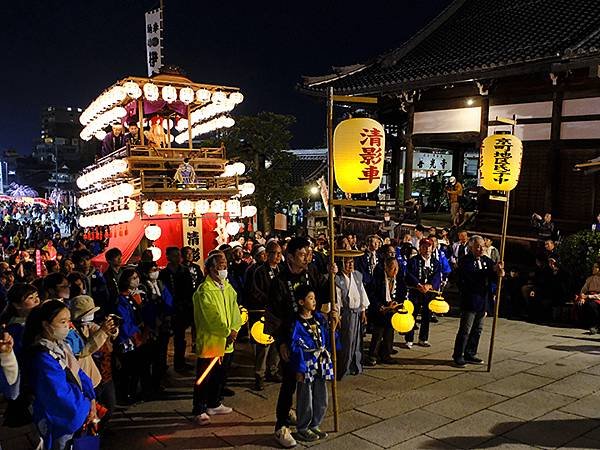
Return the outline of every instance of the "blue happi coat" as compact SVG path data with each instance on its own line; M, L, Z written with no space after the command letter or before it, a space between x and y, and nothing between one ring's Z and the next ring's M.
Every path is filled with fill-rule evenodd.
M316 342L312 335L303 324L303 320L299 318L294 321L292 331L290 348L291 352L290 359L291 365L295 372L304 374L304 382L312 382L316 376L329 380L333 379L333 367L331 357L331 345L327 322L324 316L320 312L315 312L314 317L319 325L321 342Z

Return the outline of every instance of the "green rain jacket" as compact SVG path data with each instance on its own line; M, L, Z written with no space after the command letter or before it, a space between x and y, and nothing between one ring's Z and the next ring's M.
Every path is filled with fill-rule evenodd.
M207 276L205 280L198 288L193 296L194 316L197 336L196 340L197 354L199 358L209 358L220 357L227 353L233 352L233 344L226 346L226 339L232 330L239 331L242 325L242 321L237 300L237 294L229 282L225 280L223 290L219 287L211 277Z

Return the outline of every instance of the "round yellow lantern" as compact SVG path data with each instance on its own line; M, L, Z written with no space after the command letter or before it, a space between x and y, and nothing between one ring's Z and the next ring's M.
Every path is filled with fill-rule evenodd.
M430 311L431 311L437 314L444 314L448 313L450 308L448 303L445 301L443 297L439 296L434 299L435 300L430 301L428 306Z
M503 191L512 191L517 185L520 173L523 148L521 140L515 136L510 134L494 134L484 139L482 143L480 155L480 181L482 186L488 190Z
M251 329L251 335L254 340L259 344L268 345L274 343L274 338L264 332L264 317L261 317L261 319L254 323Z
M240 307L240 314L242 322L242 325L245 325L248 321L249 316L247 308L243 307Z
M393 328L400 333L408 333L413 330L415 323L414 317L404 309L399 311L392 315L391 322Z
M385 134L383 126L375 120L367 118L353 118L341 122L334 131L333 149L335 180L340 189L347 193L371 193L379 187L383 173L383 167L385 156Z
M413 315L414 311L414 305L411 300L407 298L407 299L404 300L403 305L403 309L405 309L409 314Z

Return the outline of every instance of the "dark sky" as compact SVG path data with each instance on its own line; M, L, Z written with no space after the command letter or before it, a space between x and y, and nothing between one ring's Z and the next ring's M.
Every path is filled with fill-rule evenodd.
M362 62L401 44L440 12L452 0L290 1L233 1L165 0L166 63L182 66L192 81L240 86L246 100L235 112L247 114L269 111L297 116L293 145L297 148L316 146L323 144L324 105L296 91L295 86L302 75L320 75L331 73L331 67ZM144 12L158 5L158 0L18 0L3 5L0 32L3 64L0 73L2 107L0 111L0 149L15 148L21 153L28 153L40 131L40 109L49 105L86 107L103 89L126 75L146 76Z

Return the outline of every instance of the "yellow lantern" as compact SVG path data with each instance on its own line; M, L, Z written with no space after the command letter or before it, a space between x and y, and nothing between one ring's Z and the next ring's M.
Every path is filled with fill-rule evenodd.
M248 321L249 316L248 311L245 307L240 307L240 314L242 322L242 325L245 325Z
M264 332L264 317L261 317L261 319L253 324L251 331L251 335L254 340L259 344L268 345L273 343L274 341L273 337L269 335Z
M443 297L439 296L434 299L434 300L430 301L428 306L430 311L431 311L437 314L444 314L448 313L450 308L448 303L445 301Z
M413 330L415 323L414 317L404 309L399 311L392 315L391 322L393 328L400 333L408 333Z
M405 309L409 314L413 315L414 311L414 305L411 300L407 298L407 299L404 300L403 305L403 309Z
M334 132L333 148L335 179L340 189L347 193L371 193L379 187L383 173L383 167L385 156L385 134L383 126L375 120L367 118L353 118L341 122L336 128Z
M481 147L480 158L480 183L486 190L505 191L511 191L517 186L520 173L523 148L521 140L514 135L506 134L494 134L484 139Z

